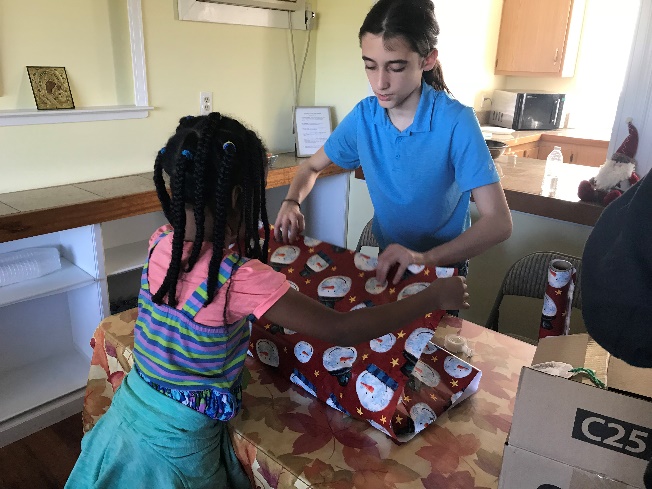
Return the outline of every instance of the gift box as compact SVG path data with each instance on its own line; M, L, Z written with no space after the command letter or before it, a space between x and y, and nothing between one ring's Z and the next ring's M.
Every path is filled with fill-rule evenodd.
M267 321L264 316L253 324L250 343L250 354L275 371L332 407L348 415L363 419L396 440L405 442L430 424L448 408L475 392L482 373L463 360L432 344L430 340L445 310L431 312L392 333L352 347L343 347L312 338ZM448 277L458 274L457 269L417 266L410 266L397 286L377 283L374 275L378 259L306 237L295 244L285 245L274 242L270 243L269 265L284 273L295 289L339 311L375 306L402 299L422 290L439 277Z

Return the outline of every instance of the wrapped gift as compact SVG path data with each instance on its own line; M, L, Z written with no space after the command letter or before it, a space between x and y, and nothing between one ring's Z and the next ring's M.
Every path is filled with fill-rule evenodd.
M253 325L249 352L267 366L334 408L352 416L364 419L394 439L407 441L433 421L452 404L473 392L481 375L478 370L451 354L434 346L430 341L444 312L435 310L392 333L352 347L337 346L287 329L266 320L264 316ZM290 246L271 242L269 264L286 275L292 287L329 307L342 311L375 306L404 298L424 289L436 278L457 275L457 269L416 266L410 266L397 286L377 283L375 276L377 259L307 237Z
M548 274L548 281L545 292L541 323L539 333L539 338L550 336L568 335L569 334L571 309L576 278L576 270L570 262L562 259L553 259L549 265Z

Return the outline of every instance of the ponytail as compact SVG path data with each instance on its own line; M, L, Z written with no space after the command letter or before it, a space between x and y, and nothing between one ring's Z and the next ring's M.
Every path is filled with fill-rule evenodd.
M438 58L432 70L423 72L423 77L426 83L432 86L436 90L440 91L444 91L452 96L452 93L447 86L444 80L443 72L441 64Z

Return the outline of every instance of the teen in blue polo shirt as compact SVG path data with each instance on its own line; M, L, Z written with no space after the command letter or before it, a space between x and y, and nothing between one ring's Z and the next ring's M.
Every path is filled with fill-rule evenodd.
M335 129L323 147L302 164L290 187L275 224L276 239L292 243L306 226L299 205L311 190L319 173L332 162L348 170L362 166L374 209L373 232L381 248L376 278L383 283L391 267L398 263L397 273L390 279L396 284L411 263L464 268L466 261L509 237L512 223L499 178L473 111L452 98L444 82L435 47L439 30L431 0L379 0L368 13L359 33L362 56L369 81L376 96L360 101ZM469 207L471 194L477 206L480 218L471 227Z

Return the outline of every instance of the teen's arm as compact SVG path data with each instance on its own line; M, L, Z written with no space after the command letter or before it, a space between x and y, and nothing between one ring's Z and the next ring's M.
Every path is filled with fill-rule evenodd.
M305 220L303 215L300 210L298 203L302 202L311 191L319 174L331 163L322 146L319 150L306 161L300 165L297 173L292 181L285 200L282 204L275 222L274 232L274 236L277 241L282 241L288 243L294 242L305 228Z
M279 325L340 346L350 346L379 337L406 325L429 312L438 309L451 310L469 308L466 282L463 277L439 278L426 289L414 295L392 303L346 312L338 312L291 288L266 311L265 318Z
M386 279L391 266L398 265L398 269L394 277L390 277L395 285L399 281L408 266L413 263L423 265L440 266L463 261L478 255L495 245L507 239L511 235L512 227L511 216L500 181L473 189L472 194L480 216L478 220L457 238L423 253L415 252L397 244L390 244L378 258L377 279L382 284Z

